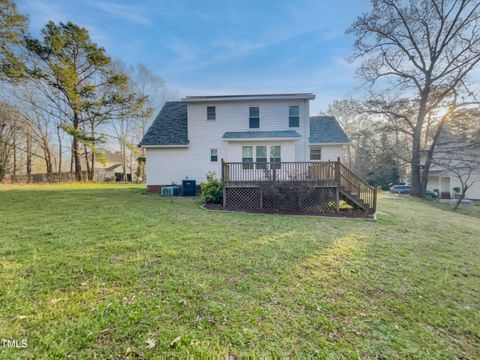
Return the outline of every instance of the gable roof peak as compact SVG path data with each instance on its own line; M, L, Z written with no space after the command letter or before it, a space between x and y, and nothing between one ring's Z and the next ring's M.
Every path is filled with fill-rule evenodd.
M349 143L350 140L343 129L334 116L311 116L310 119L310 126L309 143L320 144L336 144Z
M166 146L171 145L175 146L182 145L188 145L189 142L188 137L187 104L185 101L169 101L164 104L161 110L140 142L139 146L156 146L161 145Z

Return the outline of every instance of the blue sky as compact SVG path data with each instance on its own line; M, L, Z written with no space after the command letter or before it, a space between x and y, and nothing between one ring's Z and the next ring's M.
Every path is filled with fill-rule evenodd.
M231 93L314 92L318 96L312 105L311 113L316 113L332 101L354 93L355 89L359 84L354 78L354 66L344 60L353 50L353 39L345 35L345 30L361 12L369 9L369 1L365 0L215 0L155 0L138 1L84 0L17 0L20 11L29 15L32 32L37 35L47 21L72 21L87 28L96 42L106 48L108 54L129 64L143 63L162 77L168 85L176 89L179 96Z

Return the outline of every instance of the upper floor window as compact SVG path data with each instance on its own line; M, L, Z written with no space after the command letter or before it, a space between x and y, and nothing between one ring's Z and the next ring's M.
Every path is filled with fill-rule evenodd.
M214 106L207 106L207 120L216 120L216 107Z
M289 106L289 127L299 127L299 106L297 105L293 106Z
M259 128L260 126L260 120L259 111L259 107L249 107L249 128Z
M321 146L317 146L314 145L310 146L310 160L317 161L317 160L321 160Z
M213 148L211 149L210 150L210 161L213 162L218 162L218 149Z

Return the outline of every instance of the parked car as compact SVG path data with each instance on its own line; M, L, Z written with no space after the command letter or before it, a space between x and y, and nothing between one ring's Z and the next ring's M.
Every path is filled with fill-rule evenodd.
M409 194L411 189L411 186L409 185L394 185L390 188L390 192L392 193L405 194Z
M434 199L438 198L438 193L432 190L428 190L428 188L425 193L425 197L430 199Z

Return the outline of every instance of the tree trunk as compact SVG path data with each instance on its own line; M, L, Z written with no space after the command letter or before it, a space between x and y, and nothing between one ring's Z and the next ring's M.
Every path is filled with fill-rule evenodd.
M62 171L62 143L60 133L60 127L57 127L58 146L58 153L59 151L58 160L58 173L61 173Z
M44 152L45 156L46 172L48 174L54 173L53 172L52 157L50 152L49 149L46 149Z
M90 180L91 175L90 162L89 163L88 149L86 145L84 143L84 155L86 166L87 176L87 180Z
M122 162L123 178L123 182L126 183L127 181L127 166L126 151L125 140L122 145Z
M456 211L459 207L461 203L464 199L466 197L466 193L467 189L463 186L462 187L462 192L460 197L457 201L453 209L453 211Z
M90 181L93 181L95 176L95 153L93 150L91 153L91 161L90 166L91 176L89 178Z
M16 123L14 123L13 134L13 170L12 168L13 177L15 180L17 169L17 157L16 146L16 142L17 128Z
M78 139L77 134L73 134L73 143L72 148L74 165L75 173L75 177L76 181L81 181L82 179L81 157L80 156L80 145ZM74 120L73 124L76 131L80 131L79 121L78 116L78 114L74 113Z
M74 136L73 139L72 151L73 155L73 160L74 172L76 181L81 181L82 179L81 166L81 161L79 151L79 145L78 140L76 136Z
M396 167L400 175L400 148L399 143L400 145L399 137L399 133L398 129L395 129L395 159Z
M426 115L426 107L428 96L428 92L424 90L420 102L419 110L418 114L415 128L413 132L412 143L411 173L411 195L418 197L423 197L425 190L422 183L421 164L421 134Z
M94 145L92 148L91 154L91 158L90 169L91 173L89 177L89 180L92 181L94 180L95 174L95 142ZM91 129L90 127L91 137L93 139L95 139L95 123L93 122L91 122Z
M73 167L74 163L74 155L73 146L74 148L73 142L73 138L72 141L71 146L70 163L70 171L71 179L74 173Z
M49 147L48 140L44 140L43 145L44 151L44 155L46 168L46 172L47 174L51 174L53 171L52 158L52 154Z
M27 183L31 182L32 162L32 137L31 133L29 129L27 129L26 138L26 163L27 179Z
M421 185L422 185L423 194L425 194L426 189L428 182L428 177L430 168L433 162L433 158L438 141L445 125L449 119L451 114L455 111L457 105L455 100L449 107L447 113L443 115L438 125L432 140L430 147L427 152L427 155L422 173Z
M134 167L133 162L133 151L130 151L129 162L129 169L132 179L132 183L134 179L133 165Z

